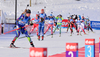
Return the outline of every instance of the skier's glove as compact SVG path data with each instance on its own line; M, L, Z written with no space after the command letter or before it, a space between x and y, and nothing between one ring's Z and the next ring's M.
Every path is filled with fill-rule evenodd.
M19 28L18 25L15 25L13 28L13 29L18 28Z
M41 18L41 22L45 21L44 20L44 18Z
M16 24L13 28L13 29L16 28Z

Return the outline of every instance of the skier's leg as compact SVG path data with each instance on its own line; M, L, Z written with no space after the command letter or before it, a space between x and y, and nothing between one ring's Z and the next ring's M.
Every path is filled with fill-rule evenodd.
M76 25L76 32L77 30L77 23Z
M18 29L16 32L16 35L12 42L14 43L18 38L20 35L20 31Z
M84 33L85 34L86 34L82 26L81 25L81 29Z
M16 40L17 40L20 35L20 31L18 29L16 32L16 35L12 41L10 45L10 47L16 47L14 44Z
M72 32L73 34L73 30L74 24L72 24Z
M34 45L29 35L28 34L28 33L25 29L25 35L30 43L31 46L34 47Z
M36 28L36 33L38 37L38 26L40 25L37 25Z
M59 34L61 34L61 24L60 26L60 30L58 31L60 31Z
M73 31L72 28L72 23L70 26L71 33L71 35Z
M43 25L39 24L39 28L38 35L38 40L40 40L40 34L42 26Z
M38 34L40 37L41 28L41 24L39 24L39 25L38 29L39 27Z
M53 25L51 25L51 35L53 35Z
M70 24L68 24L67 31L67 33L70 26Z
M49 30L50 26L50 23L47 27L46 32L45 30L44 34Z
M60 28L59 33L59 37L61 37L61 25L59 25Z
M87 28L89 32L89 24L87 27Z
M89 26L90 30L93 32L92 28Z
M69 26L67 27L67 31L68 33Z
M31 34L35 27L35 25L34 24L31 30L30 33Z
M44 38L44 22L42 25L42 41Z
M78 24L77 34L78 33L77 35L79 35L79 32L80 28Z
M55 32L58 26L57 24L56 27L54 30L54 32Z
M74 23L73 26L75 29L75 31L76 29L77 31L76 26Z

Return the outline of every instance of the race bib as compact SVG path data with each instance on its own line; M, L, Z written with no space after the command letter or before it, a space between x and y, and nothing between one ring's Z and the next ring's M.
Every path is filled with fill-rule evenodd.
M60 23L63 21L61 20L56 21L59 23Z
M53 20L50 20L49 23L53 23Z

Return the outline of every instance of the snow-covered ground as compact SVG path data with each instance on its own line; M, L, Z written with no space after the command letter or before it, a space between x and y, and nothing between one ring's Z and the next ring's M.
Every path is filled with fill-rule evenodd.
M86 18L87 16L91 19L90 20L100 21L100 0L83 0L79 1L71 0L42 0L42 4L38 4L40 3L39 1L37 5L32 4L32 7L27 7L32 10L32 14L31 17L34 17L36 13L46 6L46 7L45 11L47 15L51 15L50 14L52 11L54 16L55 14L55 16L59 14L62 14L63 16L63 18L67 18L69 16L69 12L71 14L83 15L83 13ZM58 33L57 31L52 39L50 36L45 36L45 40L43 41L39 41L38 42L37 37L35 34L33 38L32 36L32 40L33 40L36 47L47 47L48 49L48 55L51 55L59 53L65 52L65 46L66 42L78 42L79 44L79 48L84 46L85 44L85 39L88 38L95 38L97 44L98 41L99 43L99 39L100 35L99 37L100 32L99 30L95 30L94 29L95 33L88 33L88 35L77 36L75 30L73 36L70 36L70 32L66 33L65 34L66 30L67 29L62 29L62 35L60 38ZM29 57L29 49L25 49L17 48L19 49L4 48L0 48L0 57ZM0 0L0 10L3 10L5 15L8 19L8 17L14 18L14 0L5 0L7 2L3 2L5 1L3 0ZM0 35L0 47L8 47L10 44L15 35L16 34L8 34L6 35ZM18 9L17 14L18 12L18 18L22 12L23 12L26 7L27 4L29 4L29 0L18 0ZM22 38L24 39L18 39L15 44L17 45L15 46L21 47L25 47L29 48L30 46L29 42L28 42L27 38ZM48 34L51 32L46 33ZM24 36L23 34L22 36Z
M69 12L71 14L84 15L87 19L87 15L90 19L91 20L97 20L98 21L99 20L100 22L100 15L99 17L100 13L100 0L83 0L79 1L73 0L40 0L42 1L38 0L37 1L38 4L37 5L34 5L34 0L32 0L32 7L27 7L32 10L32 14L31 17L35 17L35 14L43 8L44 8L45 5L46 7L45 11L47 15L51 15L50 14L52 11L54 15L57 16L58 14L62 14L65 19L69 16ZM14 19L14 13L15 15L14 8L15 3L14 5L15 1L13 0L4 0L6 1L2 0L0 2L1 2L0 5L1 5L0 8L1 9L3 10L5 15L7 16L5 17L13 17ZM17 10L18 14L18 18L22 12L23 12L26 7L27 4L29 4L29 0L18 0L18 6L17 4L18 8L18 12ZM39 4L40 2L43 4Z
M50 37L52 36L45 36L45 37L44 41L39 41L38 42L37 37L35 34L31 34L35 36L33 37L32 38L32 39L35 45L35 47L47 47L48 49L48 56L51 55L57 54L60 53L65 52L65 47L66 43L70 42L71 43L78 43L79 44L79 48L83 47L84 45L85 47L85 39L88 38L92 38L90 39L94 38L97 44L98 41L99 43L99 39L100 35L99 37L100 31L98 30L94 30L95 33L90 32L90 33L87 32L88 35L81 34L83 35L81 36L79 35L78 37L75 30L74 31L73 36L70 36L70 30L68 33L64 33L66 32L66 28L63 28L62 30L62 34L60 38L59 35L59 31L56 31L56 34L55 32L53 38ZM5 35L0 35L0 57L8 57L6 56L13 57L29 57L29 49L25 49L17 48L16 49L10 48L1 48L4 47L8 47L10 44L15 35L16 34L9 34ZM28 38L23 38L21 39L17 39L17 42L16 40L15 45L19 47L23 47L30 48L31 47L27 39ZM49 32L45 35L49 35L50 34L50 30ZM25 35L20 35L23 36Z

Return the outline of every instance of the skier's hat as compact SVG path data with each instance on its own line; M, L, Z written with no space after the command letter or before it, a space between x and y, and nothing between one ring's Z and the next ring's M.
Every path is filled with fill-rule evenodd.
M50 16L53 16L51 13Z
M62 17L62 15L60 14L58 15Z
M44 9L41 9L41 11L44 11Z
M31 10L29 9L25 12L27 13L31 13Z

